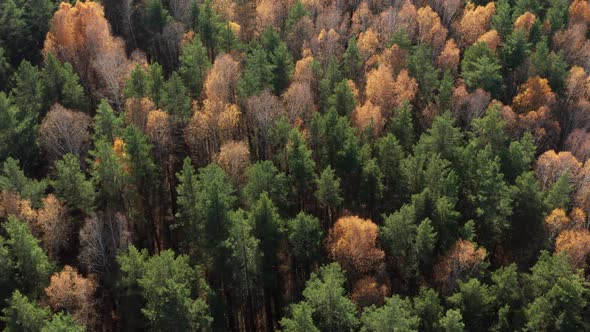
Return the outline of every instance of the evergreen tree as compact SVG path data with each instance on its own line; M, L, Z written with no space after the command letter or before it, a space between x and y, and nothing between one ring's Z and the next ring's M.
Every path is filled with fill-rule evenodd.
M496 9L495 13L492 17L492 26L498 33L503 40L511 33L513 26L512 13L511 2L508 0L498 0L496 3Z
M460 309L464 320L466 329L470 331L486 331L489 326L489 322L491 322L496 299L489 286L481 283L478 279L473 278L466 282L459 281L459 291L447 299L450 304L459 309Z
M115 138L121 134L122 130L122 119L116 116L113 110L105 99L102 99L99 105L94 118L94 141L97 141L103 139L109 142L114 142Z
M358 47L357 41L354 37L349 39L346 51L343 55L343 60L342 67L347 78L353 79L357 79L360 75L362 69L363 63Z
M3 164L0 174L0 191L14 192L18 193L22 199L26 199L30 200L34 207L37 207L40 203L47 186L46 180L36 180L28 178L20 167L18 161L9 157Z
M291 305L290 310L290 314L288 317L284 317L280 322L281 327L283 332L298 332L302 331L311 332L320 332L320 330L315 326L312 315L312 308L305 302L295 304Z
M141 66L137 65L131 72L129 77L125 85L124 90L124 95L128 98L142 98L148 94L148 79L145 70Z
M293 59L291 54L288 49L286 45L282 40L279 45L270 54L270 62L272 66L272 85L274 88L273 90L276 95L281 95L282 93L289 85L291 75L294 69Z
M93 206L95 192L94 191L93 183L89 180L87 180L85 175L81 170L79 157L71 154L66 154L63 158L55 163L54 179L51 183L58 197L69 207L79 209L85 212L90 212Z
M3 92L0 92L0 162L10 157L19 159L24 166L28 169L36 165L38 158L37 130L38 132L37 119L38 115L21 108L15 104L13 98L7 95Z
M182 255L176 256L174 252L170 250L163 251L158 255L147 257L147 255L136 255L132 252L137 250L131 245L129 253L120 254L117 259L124 276L128 283L139 285L145 304L141 311L149 321L151 329L156 330L168 329L177 330L199 330L209 328L212 321L208 306L204 300L194 295L201 291L208 290L204 280L198 278L198 267L189 266L189 257Z
M384 306L377 308L373 306L366 308L363 312L361 317L362 331L373 332L388 330L403 331L418 331L418 325L420 320L417 316L413 314L411 303L408 299L403 299L397 295L393 295L392 297L388 298Z
M330 220L332 219L331 215L334 210L338 208L343 201L341 191L340 180L335 174L332 168L329 165L321 174L317 181L317 189L315 193L315 196L321 206L327 208Z
M339 116L350 116L354 110L356 106L356 99L349 85L348 81L345 79L336 84L334 88L334 93L330 97L329 103L330 105L330 109L335 109Z
M160 107L162 107L162 101L164 93L166 82L164 78L162 66L158 63L154 63L150 65L148 71L146 75L146 85L144 88L143 93L147 95L154 103Z
M491 93L495 97L499 96L502 82L502 76L500 72L501 66L498 60L484 42L479 42L466 49L461 65L462 75L465 81L467 88L472 91L478 88L481 88Z
M34 302L31 301L17 290L7 300L7 305L2 311L3 314L1 318L5 325L5 331L22 331L41 332L45 325L50 313L48 309L39 306Z
M405 100L394 112L394 116L391 122L391 133L395 135L406 152L410 153L415 142L415 137L413 121L412 116L412 106Z
M48 107L58 102L67 108L85 110L86 106L86 102L83 88L80 83L80 79L68 62L62 65L59 61L53 54L49 53L45 59L45 65L41 71L41 75L43 90L45 107Z
M191 118L191 100L187 93L186 89L180 76L177 72L173 72L168 81L164 84L161 102L162 108L170 114L175 121L186 122Z
M265 50L260 46L253 49L247 57L245 62L243 74L240 80L238 88L241 95L248 97L256 94L266 88L271 86L274 78L273 73L275 66L268 60L268 56Z
M296 217L287 221L287 230L289 242L298 265L303 268L313 265L319 258L321 242L323 233L320 222L316 217L307 214L303 212L299 212Z
M309 193L316 179L315 168L315 163L311 157L311 151L306 144L303 135L295 128L289 132L289 140L287 144L288 176L294 193L302 206L306 199L308 193Z
M356 307L352 301L345 296L345 289L343 285L346 280L341 268L337 263L331 263L320 268L319 273L313 273L307 283L303 292L304 302L308 304L313 310L312 316L317 327L323 331L334 331L353 330L358 325L358 321L356 317Z
M193 41L189 42L183 48L179 59L180 63L180 67L178 71L185 85L190 92L190 95L194 98L198 98L201 94L204 82L209 69L211 65L207 56L207 51L200 39L199 36L195 36Z
M414 311L420 319L420 330L429 331L437 331L439 326L439 321L442 317L444 309L439 298L438 294L435 290L428 288L420 288L419 294L413 298L413 303Z
M285 174L279 171L271 161L260 161L249 166L246 173L248 180L243 189L244 199L248 206L252 206L256 203L265 191L274 204L280 207L286 207L288 203L287 198L287 194L288 190L287 181Z
M34 298L40 295L44 288L49 283L49 277L53 271L54 267L43 250L39 245L39 241L33 236L27 224L19 220L13 216L9 216L8 221L4 223L3 227L7 235L6 246L8 249L10 259L14 268L13 273L13 280L16 288L25 294Z

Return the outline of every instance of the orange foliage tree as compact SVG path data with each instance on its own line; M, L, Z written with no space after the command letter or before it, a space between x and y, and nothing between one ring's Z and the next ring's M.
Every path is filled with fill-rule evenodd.
M575 182L582 165L570 152L564 151L557 153L553 150L549 150L539 156L536 162L535 171L540 184L545 190L553 184L565 173L568 173L572 182Z
M96 319L95 301L94 296L97 286L97 282L92 278L86 278L80 275L76 269L70 266L66 265L62 271L55 274L51 277L50 285L45 290L50 307L56 311L63 310L70 313L78 322L88 326L92 326Z
M475 6L471 3L469 3L464 10L463 16L459 23L459 33L461 37L461 42L464 47L472 45L483 34L488 30L492 17L495 13L496 8L494 2L490 2L485 6Z
M222 145L219 152L215 158L217 164L234 180L236 184L241 185L245 184L245 174L249 164L250 158L250 152L247 144L242 141L229 141Z
M487 253L484 248L476 248L475 244L467 240L459 239L451 248L448 253L441 258L434 268L434 280L442 284L447 289L452 289L459 280L463 280L469 277L474 276L484 268L484 263Z
M571 264L578 269L584 267L587 258L590 251L590 232L586 229L582 229L580 230L566 230L559 235L556 240L556 252L560 252L564 251L568 254Z
M381 133L384 126L385 121L382 114L380 107L372 104L371 101L367 101L364 105L355 109L353 113L353 121L359 132L362 132L371 126L373 130L374 135L377 136Z
M535 23L536 17L535 15L528 11L523 14L519 16L516 20L514 24L514 28L515 30L519 30L524 32L526 36L529 36L531 29L532 28L534 23Z
M538 109L542 106L551 107L555 101L556 97L548 83L548 79L541 78L537 76L530 78L518 88L518 94L514 97L512 106L516 112L525 113L530 111L534 111Z
M328 251L331 257L335 260L350 274L362 275L377 270L381 269L384 259L384 252L377 247L378 228L376 224L369 220L362 219L356 216L339 218L329 233L327 244Z
M441 23L441 21L437 13L432 10L429 6L421 7L417 12L418 34L418 42L420 43L424 42L430 45L435 53L438 54L442 49L446 40L448 31Z
M571 220L563 209L559 208L553 210L550 214L545 217L545 223L544 225L547 233L551 241L560 233L571 226Z
M82 2L78 1L74 6L66 2L62 2L52 18L49 31L46 37L43 54L53 53L60 61L71 63L85 85L91 88L97 97L102 95L110 97L117 107L120 107L122 85L132 66L125 53L124 44L121 39L112 36L109 24L104 15L104 10L101 4L91 1Z
M43 205L37 214L37 220L38 226L42 233L41 238L43 246L51 257L56 259L60 250L66 248L69 242L72 228L72 223L67 217L66 210L62 203L52 194L43 199Z
M436 62L437 66L443 70L449 70L452 74L456 74L460 60L460 51L453 39L447 40L443 49L441 53L437 58Z
M358 306L362 308L374 305L378 306L382 306L388 293L388 287L378 282L377 279L371 276L367 276L359 280L354 284L352 293L351 294L351 298Z

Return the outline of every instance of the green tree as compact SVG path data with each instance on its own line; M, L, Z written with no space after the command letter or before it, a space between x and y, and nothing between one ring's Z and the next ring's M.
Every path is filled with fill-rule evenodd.
M492 26L498 33L503 40L511 33L513 26L511 2L508 0L498 0L496 3L496 9L495 13L492 17Z
M500 58L505 72L509 73L521 65L528 56L529 50L531 45L528 41L524 31L517 29L519 30L514 30L511 34L507 36L503 45L500 51Z
M438 80L440 69L435 68L431 60L433 58L432 54L432 50L427 43L420 43L413 51L409 58L409 62L408 66L411 76L415 78L420 87L419 94L421 100L425 103L427 103L434 100L435 92L439 85L439 80Z
M347 78L354 79L358 79L360 75L363 66L363 62L358 48L357 40L353 37L354 38L349 39L346 51L343 55L343 60L342 67Z
M289 243L296 261L299 267L304 269L313 265L320 257L321 242L323 234L323 231L319 220L313 216L300 211L296 217L287 221L287 231Z
M78 76L74 71L72 66L68 63L62 64L53 54L49 53L45 59L45 64L41 72L41 76L44 98L45 107L48 107L58 102L67 108L85 110L87 105L86 98Z
M567 25L568 20L568 16L569 1L561 0L549 0L549 6L545 14L546 20L551 24L551 28L552 32L563 30Z
M221 20L219 16L213 8L211 0L206 0L199 6L198 15L198 29L205 45L208 51L209 57L210 59L214 59L215 55L215 49L217 48L217 44L219 32L221 25Z
M418 259L421 271L426 272L432 263L432 259L437 242L437 234L434 229L432 225L432 221L427 218L422 221L418 226L416 230L416 234L415 245Z
M386 250L392 257L396 257L396 269L400 275L406 279L414 276L416 271L416 254L417 254L415 245L416 233L417 229L416 224L416 217L414 207L407 203L394 213L384 217L383 225L379 230L379 238Z
M346 79L344 79L335 85L333 94L331 95L329 100L330 108L335 109L339 116L350 116L354 110L357 104L356 99Z
M312 153L306 144L304 137L295 127L290 132L286 151L288 163L288 176L294 192L302 207L316 179L315 168L315 163L311 157Z
M5 160L9 157L18 158L26 168L32 168L37 163L39 149L37 142L37 131L38 133L37 118L38 115L21 108L15 104L13 98L7 95L3 92L0 92L0 160Z
M261 266L262 253L259 246L260 242L253 234L254 225L252 221L242 209L229 213L230 224L228 232L228 237L223 244L230 250L229 264L232 268L234 284L241 294L242 300L251 301L253 295L258 285L258 280L262 271Z
M124 89L124 95L128 98L141 98L148 95L148 82L147 75L144 69L138 64L131 72L129 77L126 82Z
M559 177L557 181L553 184L545 194L544 200L546 208L550 211L557 208L561 208L565 210L569 210L570 200L570 195L573 189L570 178L569 173L566 172Z
M472 331L486 331L493 318L494 311L493 311L496 301L495 297L489 286L481 283L478 279L473 278L466 282L459 281L459 291L447 299L455 307L461 310L467 330Z
M176 174L178 180L178 184L176 188L177 196L177 210L174 228L180 227L181 229L185 230L189 228L188 234L193 235L201 234L203 230L203 224L198 223L199 213L196 205L199 191L197 176L190 157L185 157L182 170ZM196 240L196 239L190 237L186 240L189 243Z
M392 210L399 207L402 195L401 170L401 162L405 157L404 151L399 141L394 135L390 133L378 140L376 144L376 152L378 165L383 175L384 195L382 195L388 199L384 203L384 209L388 210Z
M300 0L297 0L292 6L289 10L287 18L285 24L285 31L289 32L302 17L309 16L308 12L305 8L303 4Z
M568 65L563 56L562 52L556 53L550 50L547 44L547 40L543 39L536 44L535 50L530 57L531 66L529 66L529 77L540 76L548 79L549 84L553 91L559 92L563 90L564 82L568 74Z
M260 239L260 248L264 255L262 259L262 274L265 288L270 290L271 294L278 292L278 288L276 276L274 272L278 270L279 259L277 254L279 251L285 229L285 222L280 216L277 209L274 205L272 201L264 191L258 200L252 208L249 215L254 229L254 235Z
M40 203L47 186L46 180L36 180L27 178L20 166L18 161L9 157L3 164L2 170L0 172L0 190L19 193L21 198L30 200L34 207L38 207Z
M412 107L410 103L405 100L398 108L394 110L394 116L391 122L391 133L397 138L404 149L408 153L412 151L412 148L415 142L415 137L413 121L412 114Z
M317 180L317 189L315 193L315 196L321 206L325 207L328 211L328 216L331 221L332 219L332 212L339 207L343 200L341 191L340 180L335 174L332 168L329 166L323 170L320 176Z
M173 72L168 81L164 84L161 103L163 109L169 113L175 121L186 122L191 118L191 100L187 93L186 87L184 85L181 77L177 72Z
M190 95L194 98L198 98L201 94L201 93L205 79L211 64L207 56L207 51L202 42L199 36L195 36L193 40L185 45L182 49L181 54L179 59L180 65L178 72L183 80L184 84L190 92Z
M441 304L438 294L435 290L428 288L421 288L419 294L413 298L413 305L415 314L420 318L420 330L427 331L438 331L439 321L442 317L444 308Z
M154 33L161 33L165 27L171 19L170 15L163 5L161 0L148 0L145 4L145 8L143 14L144 26L149 30Z
M426 131L420 138L415 149L415 154L423 153L426 154L434 154L438 153L442 159L446 159L455 165L457 165L461 156L461 148L463 144L463 136L459 128L454 125L454 120L452 116L449 112L446 112L441 115L434 118L431 128Z
M290 315L281 319L280 324L283 332L298 332L302 331L311 332L320 332L320 330L315 326L312 315L313 311L311 307L305 302L301 302L290 306Z
M446 312L445 316L440 319L439 324L442 331L449 332L463 332L465 328L465 324L463 322L463 318L460 310L456 309L450 309Z
M45 325L46 321L50 315L49 309L40 306L33 301L31 301L17 290L7 300L7 305L2 311L2 315L1 319L5 325L4 331L11 332L21 331L40 332Z
M51 183L58 197L69 207L79 209L87 213L91 212L93 206L95 193L93 183L89 180L87 180L85 175L80 168L80 161L78 156L71 154L65 154L62 160L56 161L53 179Z
M228 214L233 209L236 202L236 198L234 194L234 189L226 173L218 166L214 164L209 165L200 169L197 178L198 179L197 186L196 210L199 211L198 218L195 222L199 224L192 227L192 229L204 229L203 233L194 234L194 238L202 239L203 243L203 247L216 257L221 241L227 238L229 218Z
M139 255L133 254L138 251L132 246L128 252L117 257L124 279L129 283L138 285L141 289L142 295L145 300L145 306L141 311L149 321L151 330L159 331L163 329L180 330L198 330L209 328L212 321L207 303L197 295L207 291L208 287L203 279L197 277L199 273L199 268L189 265L189 257L182 255L176 256L172 250L166 250L157 255L149 257L145 254Z
M312 316L317 327L322 331L336 331L353 330L358 324L358 320L356 317L356 306L350 299L345 296L345 291L344 284L346 280L341 268L338 263L331 263L320 268L319 273L313 273L307 283L303 292L304 302L308 304L312 308L313 312Z
M122 207L122 199L128 175L126 172L126 167L124 158L115 152L111 143L103 139L95 142L95 149L90 151L90 154L94 160L91 165L91 173L93 181L98 188L97 204Z
M146 79L147 81L144 94L146 93L153 102L161 108L162 100L164 93L166 82L164 78L163 70L162 66L158 63L154 63L150 65L148 70L146 74Z
M245 98L256 94L266 88L271 87L274 78L273 73L275 66L269 61L267 53L262 47L259 46L251 50L251 51L247 56L245 61L243 73L238 85L238 89Z
M489 144L483 148L476 148L473 144L469 144L464 152L465 167L464 182L465 191L469 205L469 217L479 221L477 225L479 237L483 241L497 241L502 239L505 231L509 228L509 217L512 213L512 209L511 205L512 199L510 189L506 183L500 168L501 166L499 157L493 155L492 148Z
M397 331L418 331L420 319L413 313L411 303L408 299L404 299L395 294L392 297L388 298L384 306L377 308L374 306L369 307L364 310L361 317L361 331L374 332L390 330Z
M17 288L25 294L35 298L40 295L46 285L48 284L50 275L53 271L53 266L43 249L39 246L39 242L32 234L27 224L19 220L13 216L9 216L8 221L4 223L3 227L7 235L6 245L10 254L11 261L13 262L14 270L13 278Z
M501 91L502 79L500 62L484 42L479 42L466 49L461 65L462 75L465 81L467 88L472 91L478 88L481 88L491 93L495 97L499 96Z
M542 241L542 237L544 218L546 211L543 200L543 195L537 180L532 172L525 172L516 179L515 184L512 188L513 206L513 211L511 219L511 229L512 239L511 244L516 245L520 244L534 247L535 245L540 246ZM526 234L522 233L526 228Z
M273 51L270 55L270 62L273 68L272 73L272 85L274 88L273 90L275 94L280 95L289 85L291 75L294 69L293 59L291 54L289 51L285 42L281 41L279 45Z
M43 115L43 87L41 78L41 74L38 68L25 60L19 66L13 77L14 85L12 92L15 103L23 110L33 115L36 121L40 119Z
M114 142L115 138L121 134L122 130L122 124L123 120L119 117L116 116L113 110L105 99L102 99L99 105L94 118L94 142L103 139L109 142Z
M256 203L264 191L265 191L275 204L279 207L286 207L288 203L287 198L288 188L287 183L287 179L284 173L280 172L274 164L268 160L260 161L249 166L246 172L247 178L247 182L243 189L244 199L248 206L252 206Z
M53 315L52 319L45 324L41 330L41 332L82 332L86 331L86 327L80 324L69 314L62 312Z

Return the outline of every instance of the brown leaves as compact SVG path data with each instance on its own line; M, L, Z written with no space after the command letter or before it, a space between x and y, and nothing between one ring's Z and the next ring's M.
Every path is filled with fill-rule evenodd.
M532 29L534 22L535 24L536 16L528 11L523 14L517 18L514 24L514 29L517 30L523 31L526 36L528 37L530 33L531 27Z
M208 75L204 85L204 89L207 97L211 102L234 103L236 99L236 86L240 76L239 65L229 54L222 54L216 58L214 63Z
M352 293L351 298L358 306L362 308L374 305L378 306L382 306L388 293L388 287L378 282L375 278L371 276L367 276L357 281L354 285Z
M446 39L448 31L441 23L440 19L437 13L428 6L420 8L417 12L418 34L418 42L420 43L424 42L430 44L435 54L438 54L442 49Z
M94 294L97 288L97 282L92 278L86 278L80 275L76 269L70 266L66 265L62 271L52 275L50 285L44 290L48 297L48 303L54 311L58 311L63 310L70 313L78 322L87 326L91 327L95 321L96 317Z
M577 177L582 165L570 152L564 151L557 153L553 150L549 150L538 157L535 167L535 172L538 180L542 187L542 188L547 189L558 180L558 178L567 172L569 174L571 181L575 181L576 177Z
M246 143L241 141L229 141L221 146L220 152L216 155L215 159L217 164L234 180L236 184L241 185L245 183L245 173L250 161L250 154L249 149Z
M46 250L50 257L56 259L59 253L59 251L67 247L70 238L72 226L72 222L67 216L66 210L62 203L52 194L43 199L43 207L38 212L37 222L38 226L41 231L41 238L44 249Z
M530 78L518 88L518 94L514 97L512 106L515 111L521 113L525 113L538 110L542 106L550 107L554 104L556 97L548 83L547 79L541 78L537 76Z
M341 217L334 225L329 234L327 245L330 256L340 264L348 273L365 274L381 268L384 260L384 252L377 247L378 226L369 220L362 219L356 216Z
M485 6L475 6L470 2L466 7L463 16L459 23L459 33L461 37L461 44L465 47L472 45L484 32L488 30L492 17L495 12L495 6L494 2L490 2Z
M446 41L444 48L441 53L438 57L436 61L437 66L443 70L450 70L451 74L456 74L460 60L460 51L453 39L450 39Z
M58 104L54 104L51 109L42 122L39 133L39 142L42 148L47 155L49 160L56 160L68 153L79 155L85 153L88 147L90 140L90 135L89 130L92 120L88 115L80 112L69 110Z
M375 136L379 136L384 126L385 120L382 115L381 108L372 104L371 101L367 101L364 105L355 109L353 113L353 122L359 132L363 132L365 130L370 126L372 127Z
M452 289L458 280L463 280L477 273L483 266L484 260L487 254L486 250L483 248L476 248L475 244L465 240L459 239L451 248L447 254L441 258L434 268L434 279L448 289Z
M579 230L566 230L559 235L556 240L556 252L566 251L570 259L570 263L576 268L580 268L584 267L587 258L590 251L590 232L586 229Z
M46 38L43 54L52 53L61 61L71 63L83 82L92 88L97 95L106 94L114 99L115 103L119 105L122 82L129 71L129 61L126 56L123 42L111 35L110 26L104 15L103 7L97 2L89 1L83 2L79 1L73 6L66 2L62 2L59 9L55 13L51 21L50 28Z

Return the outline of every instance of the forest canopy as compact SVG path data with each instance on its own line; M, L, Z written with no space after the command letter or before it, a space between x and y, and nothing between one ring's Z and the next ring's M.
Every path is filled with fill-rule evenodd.
M349 1L279 0L232 1L228 0L1 0L0 11L0 329L6 331L419 331L590 331L590 99L590 3L586 0L371 0Z

